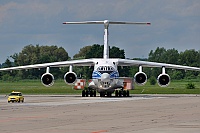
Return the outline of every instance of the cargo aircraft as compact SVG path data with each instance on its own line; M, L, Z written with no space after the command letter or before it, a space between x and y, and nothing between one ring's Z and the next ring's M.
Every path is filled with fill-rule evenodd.
M120 82L119 77L118 66L138 66L139 70L134 76L134 81L139 85L144 85L147 81L147 75L143 72L142 67L157 67L161 68L162 72L157 78L157 83L158 81L159 86L164 87L168 86L170 83L170 77L165 70L166 68L177 69L189 70L200 71L200 68L187 66L178 65L162 63L143 61L127 59L109 58L109 54L108 33L108 29L110 24L124 24L147 25L152 24L148 22L129 22L113 21L106 20L102 21L95 21L73 22L64 22L63 24L104 24L104 47L103 58L97 58L85 59L65 61L49 63L37 64L22 66L13 67L7 68L1 68L0 71L8 71L25 69L42 68L46 68L46 72L41 77L41 81L44 86L52 86L54 83L54 76L50 72L50 68L55 67L64 67L69 66L69 71L64 74L64 80L67 84L74 85L77 79L77 76L73 69L74 66L95 66L92 75L92 80L88 86L89 90L82 90L82 96L96 96L96 91L99 93L101 97L107 96L111 96L115 91L115 96L129 96L129 91L123 89L124 85Z

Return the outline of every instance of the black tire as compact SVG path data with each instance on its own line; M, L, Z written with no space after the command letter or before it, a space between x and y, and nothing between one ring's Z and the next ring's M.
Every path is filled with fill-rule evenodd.
M85 96L88 97L88 93L89 94L88 90L86 90Z
M100 97L102 97L102 92L100 92Z
M119 97L123 96L122 95L122 90L120 90L119 93Z
M105 97L105 92L100 92L100 97Z
M130 93L128 89L127 92L127 97L130 97Z
M94 97L96 97L96 91L94 89Z
M119 91L117 90L115 90L115 97L118 97L119 95Z
M127 97L127 93L126 90L123 90L123 97Z
M90 90L90 97L94 97L92 96L94 95L92 90Z
M83 90L82 93L82 97L85 97L85 90Z
M107 97L111 97L112 95L112 93L111 92L107 92Z

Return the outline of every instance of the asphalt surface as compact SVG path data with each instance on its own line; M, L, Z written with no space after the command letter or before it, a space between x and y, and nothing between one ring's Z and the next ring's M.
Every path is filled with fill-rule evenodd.
M25 96L25 103L7 103L7 97L0 95L0 133L41 133L45 132L52 133L148 133L200 133L200 95L133 95L128 98L117 98L113 97L111 98L91 97L83 98L77 95L57 95L53 96L47 95L29 95Z

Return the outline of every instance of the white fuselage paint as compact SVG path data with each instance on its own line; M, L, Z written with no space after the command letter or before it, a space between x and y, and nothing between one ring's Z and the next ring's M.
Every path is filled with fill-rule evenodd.
M116 89L118 88L122 88L123 86L123 85L119 80L119 73L117 69L117 63L115 59L100 59L95 61L94 69L92 75L92 82L90 82L89 87L98 91L98 92L107 91L112 92Z

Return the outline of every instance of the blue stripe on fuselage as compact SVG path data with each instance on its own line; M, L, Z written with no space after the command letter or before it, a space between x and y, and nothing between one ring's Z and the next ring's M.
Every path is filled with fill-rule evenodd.
M110 75L110 78L114 78L115 79L119 77L119 73L117 71L113 71Z
M92 79L97 79L101 78L101 74L102 75L99 71L93 71L92 75ZM118 71L112 71L114 72L110 73L110 78L112 79L116 79L120 76L119 75Z
M101 78L101 73L97 71L93 71L92 75L92 79L97 79Z

